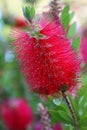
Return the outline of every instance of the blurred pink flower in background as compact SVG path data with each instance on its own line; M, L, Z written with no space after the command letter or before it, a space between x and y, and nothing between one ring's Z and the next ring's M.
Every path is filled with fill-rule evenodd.
M54 125L54 129L52 130L63 130L61 124L62 123L58 123Z
M43 127L41 122L38 122L35 127L35 130L43 130Z
M83 62L87 63L87 28L85 29L84 29L81 40L80 50L81 56Z
M33 113L30 107L26 101L21 99L12 99L7 101L3 104L2 109L2 117L4 125L8 130L27 130L27 128L31 123L33 119Z
M53 130L63 130L61 124L62 123L58 123L54 125ZM40 122L38 123L37 123L36 127L35 125L35 130L43 130L43 126L41 122Z

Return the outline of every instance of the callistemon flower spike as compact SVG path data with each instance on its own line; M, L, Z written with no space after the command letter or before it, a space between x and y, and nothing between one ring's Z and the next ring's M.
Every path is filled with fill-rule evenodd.
M12 36L16 39L14 43L12 44L17 48L14 48L15 52L17 55L18 60L20 61L20 65L23 72L26 77L27 81L27 83L31 85L31 90L36 92L40 94L47 95L53 95L58 92L63 90L63 89L71 91L74 87L75 85L75 88L78 82L77 81L79 70L79 62L77 57L74 51L70 45L70 41L67 39L63 37L63 38L60 36L52 36L48 38L38 39L38 41L37 43L37 39L34 37L29 36L29 34L25 32L20 32L20 31L15 34L13 33L14 36ZM50 29L48 33L52 32L50 31Z
M61 92L68 91L71 93L74 88L76 89L77 83L78 85L79 70L80 66L78 58L76 54L71 46L71 42L66 36L62 26L61 23L57 23L56 20L49 20L49 17L47 20L47 17L44 17L43 24L41 21L38 25L38 28L40 28L33 33L33 36L31 31L27 32L20 31L14 32L13 31L12 36L14 39L13 46L15 46L14 50L17 55L17 58L20 62L20 66L24 75L25 75L27 82L29 85L32 91L43 95L51 95L53 96L61 91Z
M47 108L45 108L40 102L38 105L38 109L40 114L43 126L43 129L46 130L53 130L51 125L51 121L49 115Z
M20 62L20 66L23 73L24 74L28 84L33 92L40 93L38 94L45 95L49 95L54 96L61 92L66 100L67 104L69 105L67 101L66 95L64 95L66 91L69 91L71 94L73 90L77 90L79 74L80 70L80 63L76 53L75 54L74 50L71 45L71 41L67 38L62 25L61 26L61 22L58 22L58 19L52 19L48 18L47 20L47 16L41 16L43 17L39 19L43 19L38 25L38 31L37 28L33 34L32 33L33 30L28 32L18 31L14 33L13 31L12 36L14 39L13 46L15 46L14 51L16 55L17 53L17 58ZM75 119L75 115L72 115L75 124L76 117ZM77 126L77 122L75 125L76 130L78 130ZM71 114L74 114L74 112L72 113L71 111Z

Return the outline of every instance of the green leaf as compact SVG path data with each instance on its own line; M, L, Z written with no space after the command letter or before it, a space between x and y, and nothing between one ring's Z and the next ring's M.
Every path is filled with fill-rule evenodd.
M70 38L70 39L75 35L76 31L76 22L74 22L71 26L68 32L68 38Z
M60 122L73 125L73 123L72 118L68 115L69 114L65 112L60 110L58 111L53 110L49 110L49 112L51 116L52 123L55 123Z
M79 47L81 38L79 37L78 37L75 39L74 40L72 43L73 48L77 51Z
M80 130L87 130L87 126L85 127L81 127Z
M30 10L30 18L32 19L35 15L35 8L32 6Z
M26 7L22 6L22 10L24 17L25 15L25 8Z
M30 16L30 8L26 6L25 9L26 18L29 18Z
M23 14L26 18L27 16L26 11L26 7L23 6L22 8Z
M68 5L66 5L63 10L61 16L61 18L62 20L69 11L70 10L70 6Z
M67 14L64 20L63 21L63 25L65 29L65 31L68 27L70 22L70 16L67 12Z
M73 126L69 125L62 124L62 126L63 130L75 130Z
M83 116L82 115L79 121L78 120L79 126L86 126L87 124L87 115Z
M28 20L30 16L30 7L28 6L29 7L26 6L24 7L22 7L23 14Z
M61 21L65 29L67 29L70 22L70 16L69 12L70 8L69 5L66 5L62 12L61 17Z
M71 114L67 106L63 101L61 104L62 105L57 106L56 104L55 106L55 110L58 111L60 110L65 112L68 113L69 116L71 116Z
M83 75L82 76L82 82L81 80L82 84L87 85L87 74Z
M72 12L70 14L70 22L72 20L75 14L76 13Z

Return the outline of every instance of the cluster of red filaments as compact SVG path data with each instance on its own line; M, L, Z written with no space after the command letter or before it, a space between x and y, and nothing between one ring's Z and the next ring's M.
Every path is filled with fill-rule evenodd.
M43 16L40 21L38 26L40 28L37 34L38 34L38 38L30 35L32 33L30 33L19 31L13 33L13 37L15 40L16 41L12 44L15 46L15 52L17 55L17 57L20 62L20 64L22 71L26 78L27 82L31 87L31 90L40 94L45 95L55 95L55 94L60 92L61 91L65 91L67 90L71 92L75 87L75 90L78 82L77 79L79 76L79 62L78 58L71 45L71 43L69 39L67 38L63 28L60 22L57 21L59 20L50 20L46 17Z

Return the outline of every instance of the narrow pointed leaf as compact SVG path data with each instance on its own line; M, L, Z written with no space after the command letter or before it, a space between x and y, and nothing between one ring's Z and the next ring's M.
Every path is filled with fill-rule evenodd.
M76 13L72 12L70 14L70 22L72 20L75 14Z
M76 31L76 22L74 22L71 26L68 32L68 38L70 38L70 39L75 35Z
M61 20L62 24L63 25L65 29L67 29L70 22L70 16L69 12L70 8L69 5L66 5L62 12L61 16Z
M78 120L79 126L86 126L87 124L87 115L83 116L82 115L79 121Z
M68 115L69 114L65 112L60 110L58 111L53 110L49 110L49 112L51 116L52 123L55 123L60 122L73 125L73 123L72 118Z
M87 130L87 126L85 127L81 127L80 130Z
M32 5L30 12L30 18L32 19L35 15L35 9Z
M72 43L73 48L77 51L79 47L81 38L79 37L77 37Z

